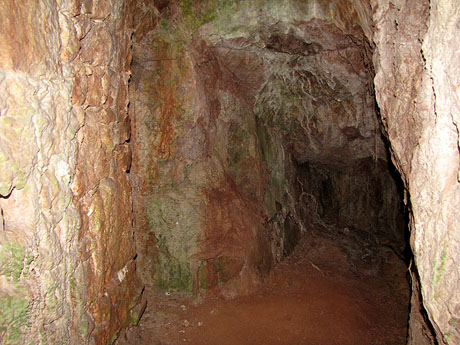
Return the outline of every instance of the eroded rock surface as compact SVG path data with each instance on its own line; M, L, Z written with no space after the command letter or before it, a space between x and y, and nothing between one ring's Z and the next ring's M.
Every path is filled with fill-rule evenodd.
M128 112L128 81L130 77L131 50L130 29L130 14L124 2L112 1L104 5L95 3L93 9L83 9L78 15L76 39L80 39L81 51L72 63L76 81L72 101L75 111L79 117L81 126L76 136L78 147L75 178L72 184L75 204L81 217L81 224L78 234L82 266L87 284L87 311L91 317L94 329L89 331L97 343L106 344L113 340L119 330L137 317L134 307L142 287L137 280L135 259L136 252L133 240L133 222L131 190L127 173L131 170L130 123Z
M142 277L146 283L169 288L191 288L195 279L203 289L221 286L224 294L230 296L249 292L276 261L290 252L317 213L313 213L305 192L319 202L322 192L304 189L297 173L300 165L309 164L325 172L312 177L310 186L321 185L324 174L332 176L330 194L345 194L352 190L371 195L396 191L395 183L385 169L373 169L366 165L357 173L364 160L385 167L386 151L381 137L373 96L371 48L359 23L367 18L353 7L335 3L285 1L254 4L245 2L196 4L181 2L158 10L157 23L141 24L143 35L135 36L133 54L133 83L131 89L134 155L132 180L135 193L136 233ZM373 204L366 201L347 211L341 200L335 207L346 221L334 216L330 223L371 232L401 233L400 225L393 218L400 210L399 198L382 196ZM370 181L367 189L359 187L363 176ZM366 217L366 207L375 208L375 216ZM362 216L352 217L357 208Z
M5 343L106 344L114 341L121 328L136 322L140 312L136 307L143 284L183 290L216 288L229 297L249 292L281 257L290 253L298 240L314 223L340 230L341 235L372 237L375 244L390 241L392 249L402 254L401 206L396 194L397 186L387 170L387 156L374 101L374 87L384 131L390 143L391 159L401 174L410 213L411 245L414 253L412 306L409 335L409 344L460 343L460 310L458 256L459 159L458 40L460 5L452 1L333 0L279 1L176 1L67 0L63 1L1 2L0 7L0 216L0 337Z
M135 317L133 313L140 287L136 282L132 221L131 192L126 173L130 169L129 128L127 88L131 58L129 12L123 1L109 1L63 1L58 3L38 1L23 3L4 1L0 6L1 16L0 33L2 45L0 53L0 198L1 216L0 249L0 337L5 344L107 344L115 338L118 331Z
M437 341L442 344L455 344L460 342L459 305L459 283L458 256L460 243L458 233L459 213L454 205L458 205L460 196L459 171L459 149L458 140L459 103L457 94L459 73L458 66L459 58L454 52L459 48L458 23L460 19L460 8L458 4L440 0L429 3L404 1L394 4L389 1L372 1L376 29L375 40L378 49L374 61L377 73L375 82L377 97L392 149L394 162L401 172L409 194L412 212L411 223L411 243L419 276L423 304L434 327ZM423 336L430 331L423 329L423 319L416 307L421 302L415 297L411 317L410 344L429 344L431 340Z

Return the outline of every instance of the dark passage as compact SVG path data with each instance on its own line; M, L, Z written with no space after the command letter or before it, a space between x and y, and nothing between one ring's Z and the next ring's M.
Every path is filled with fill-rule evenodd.
M408 266L410 258L406 236L407 228L401 182L398 175L388 161L382 159L364 158L345 164L335 162L295 162L296 169L292 184L296 200L296 217L289 213L282 219L283 204L275 202L277 216L273 217L272 222L279 221L283 231L283 259L249 293L241 295L228 295L225 284L216 283L212 289L201 289L199 298L173 289L166 291L148 288L143 298L148 301L148 307L138 327L130 329L119 338L119 344L149 344L164 345L181 343L199 345L205 344L228 345L240 344L289 345L307 344L312 345L363 345L406 344L410 293Z

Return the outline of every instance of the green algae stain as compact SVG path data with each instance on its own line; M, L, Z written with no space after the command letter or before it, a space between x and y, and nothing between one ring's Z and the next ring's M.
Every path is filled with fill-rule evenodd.
M157 247L158 246L160 257L160 263L157 268L156 277L156 284L160 289L167 290L172 289L182 291L192 291L192 277L188 262L182 262L170 254L164 238L160 235Z
M172 289L192 291L192 277L188 261L188 238L182 235L182 227L176 227L179 220L182 224L182 217L175 201L164 198L154 198L149 201L147 209L147 215L149 226L149 231L153 233L157 239L157 247L159 255L158 262L155 272L155 285L164 290Z
M6 276L7 280L11 280L15 283L18 283L21 274L23 270L23 261L25 256L24 252L24 248L18 244L11 242L7 242L0 244L0 275Z
M156 285L161 289L166 290L172 290L185 291L192 292L192 277L190 269L187 263L182 263L170 256L168 257L164 257L162 264L159 269L157 277Z
M233 176L237 182L241 180L247 172L247 168L245 165L252 156L250 151L251 137L246 125L244 124L235 123L235 125L232 125L230 129L228 147L228 161L230 170Z
M207 265L208 265L206 261L203 261L200 266L198 271L199 283L199 287L203 289L207 289L208 288L208 284Z
M5 287L7 292L0 297L0 335L3 340L2 344L14 345L23 343L23 336L29 327L29 302L26 290L20 282L21 275L25 275L24 265L31 262L30 258L26 257L23 247L18 244L11 242L0 243L0 275L5 279Z
M0 297L0 332L6 341L4 344L21 344L22 336L25 332L25 328L29 328L28 318L29 320L29 312L28 308L29 304L28 300L24 297Z
M193 33L197 31L199 27L216 19L217 15L216 10L217 10L216 1L205 1L197 3L196 1L190 0L181 0L179 4L185 27L189 29Z
M191 43L192 38L203 25L210 23L220 26L220 17L228 18L240 8L239 3L245 3L240 0L204 0L199 2L192 0L179 0L177 3L180 14L179 19L173 8L168 8L163 11L162 15L159 19L159 24L158 29L162 36L171 38L171 42L175 42L186 46Z
M435 269L433 273L433 278L432 280L435 286L439 285L445 271L447 258L448 256L448 246L446 246L443 251L441 255L439 265L438 264L437 260L435 259L433 267L435 267Z
M271 191L266 190L264 198L267 203L266 205L269 209L273 209L275 201L282 202L286 187L287 182L285 176L286 176L284 158L284 150L280 144L279 148L276 144L278 141L276 137L271 136L267 129L263 126L260 126L257 130L257 135L260 145L263 158L270 173L270 181Z

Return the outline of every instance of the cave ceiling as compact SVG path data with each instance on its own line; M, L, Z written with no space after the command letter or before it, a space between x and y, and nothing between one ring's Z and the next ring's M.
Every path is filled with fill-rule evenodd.
M198 37L206 42L225 77L220 82L239 93L252 108L259 124L267 126L281 132L286 146L298 163L308 162L347 169L354 161L369 158L386 160L384 144L381 137L374 98L373 81L374 74L371 61L372 48L365 33L359 16L352 8L318 2L292 2L266 2L263 6L240 5L222 9L217 19L201 27L198 31Z

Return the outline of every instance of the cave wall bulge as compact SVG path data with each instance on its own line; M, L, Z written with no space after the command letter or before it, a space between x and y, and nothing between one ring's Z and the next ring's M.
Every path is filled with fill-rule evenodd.
M0 205L1 209L0 250L0 337L5 344L107 344L114 340L119 330L135 319L136 305L141 286L137 284L134 259L136 254L133 241L131 193L127 177L130 166L128 99L128 83L131 59L129 10L124 1L51 1L3 1L0 5L2 20L0 26Z
M409 338L409 344L429 344L433 340L423 334L431 333L423 324L423 318L418 311L420 301L416 287L420 284L422 303L434 328L436 339L440 344L456 344L460 342L460 313L459 266L460 238L459 227L460 215L457 208L460 200L459 159L459 132L460 106L458 98L459 64L458 48L459 44L460 5L456 2L441 0L429 1L371 1L374 15L376 52L374 57L376 94L386 132L391 143L393 160L402 175L410 201L411 215L410 226L412 247L418 274L413 273L414 295L412 305Z

